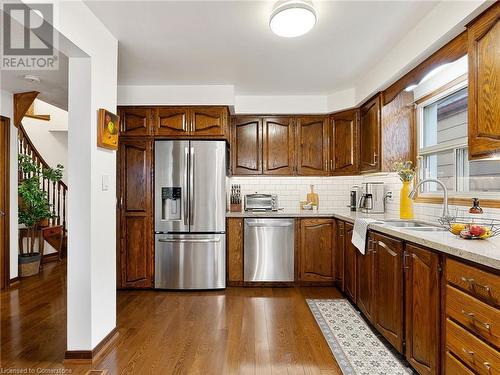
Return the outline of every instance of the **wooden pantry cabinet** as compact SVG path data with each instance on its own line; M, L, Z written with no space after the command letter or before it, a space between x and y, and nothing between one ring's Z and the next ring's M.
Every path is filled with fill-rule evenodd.
M153 284L153 270L154 254L152 209L153 211L152 166L153 140L120 140L118 154L118 210L119 208L117 231L117 246L119 247L117 255L117 284L119 288L151 288Z
M497 2L467 26L468 44L468 116L468 149L469 159L480 159L500 153L500 56L500 3Z

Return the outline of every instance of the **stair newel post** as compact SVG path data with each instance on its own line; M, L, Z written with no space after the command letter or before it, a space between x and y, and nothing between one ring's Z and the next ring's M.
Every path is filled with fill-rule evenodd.
M55 210L55 205L56 187L56 183L54 180L52 183L52 213L53 217L49 220L51 220L51 223L53 223L54 217L56 213Z

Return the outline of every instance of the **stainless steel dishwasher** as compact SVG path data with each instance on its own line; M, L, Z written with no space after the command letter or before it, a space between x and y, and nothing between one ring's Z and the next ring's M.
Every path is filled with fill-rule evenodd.
M294 281L294 219L268 218L248 218L244 220L244 281L268 281L289 282Z

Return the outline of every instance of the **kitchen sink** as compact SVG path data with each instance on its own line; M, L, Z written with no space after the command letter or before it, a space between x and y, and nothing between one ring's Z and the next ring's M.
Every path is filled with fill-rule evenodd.
M429 232L438 232L447 231L447 229L439 227L411 227L407 229L414 231Z
M429 227L430 225L425 223L414 221L410 221L392 220L388 220L383 223L389 226L403 228L408 228L425 227Z

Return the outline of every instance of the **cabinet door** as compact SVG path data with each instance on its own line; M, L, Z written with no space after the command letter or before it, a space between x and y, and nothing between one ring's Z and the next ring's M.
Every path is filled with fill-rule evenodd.
M300 277L301 281L325 281L329 282L334 280L332 245L335 224L333 219L303 219L300 222L301 233L300 231Z
M359 163L361 172L372 172L380 170L380 152L381 110L380 97L376 96L361 107L360 112L360 158Z
M152 141L134 141L126 140L120 142L118 171L119 177L119 224L118 283L121 288L152 288L153 276L153 254L152 201L153 196L151 179L152 173Z
M227 234L228 278L228 282L243 282L243 219L239 218L227 218Z
M185 136L189 134L189 126L188 109L185 107L161 107L156 109L155 124L155 135L166 136Z
M120 124L120 135L125 136L147 136L152 134L152 120L153 112L151 108L141 107L119 107Z
M403 342L403 268L402 264L403 250L403 242L383 235L376 234L374 237L375 265L375 295L374 314L375 326L380 333L402 354Z
M469 61L468 106L469 117L468 132L469 159L477 159L486 157L500 152L500 57L500 3L492 6L471 24L468 29L468 57Z
M357 274L356 270L357 264L356 260L358 250L352 243L353 225L349 223L345 223L345 249L344 254L345 258L344 267L344 290L348 297L356 304L356 278Z
M358 110L351 110L332 115L332 121L330 141L330 156L331 160L330 170L332 175L351 175L357 173L358 163Z
M406 357L409 363L422 375L439 374L440 311L439 255L430 251L413 245L406 245L405 258L405 271L406 319Z
M337 220L336 225L336 241L333 247L334 255L334 278L337 286L340 290L344 291L344 262L345 240L345 226L343 221Z
M370 235L368 241L366 251L364 255L357 251L357 306L364 314L370 322L373 322L373 314L374 298L373 294L374 290L374 262L373 247L374 242L373 235Z
M329 168L328 133L328 118L323 116L310 116L306 117L301 117L297 118L297 171L298 175L328 175Z
M191 126L190 131L191 135L198 136L213 136L219 138L225 137L227 133L228 123L228 113L226 107L192 107L190 110L190 120Z
M270 175L293 175L295 170L294 155L294 128L292 118L288 117L267 117L263 119L263 173Z
M262 174L262 120L258 117L233 117L232 121L231 136L231 145L230 149L231 155L231 170L234 175L251 175Z

